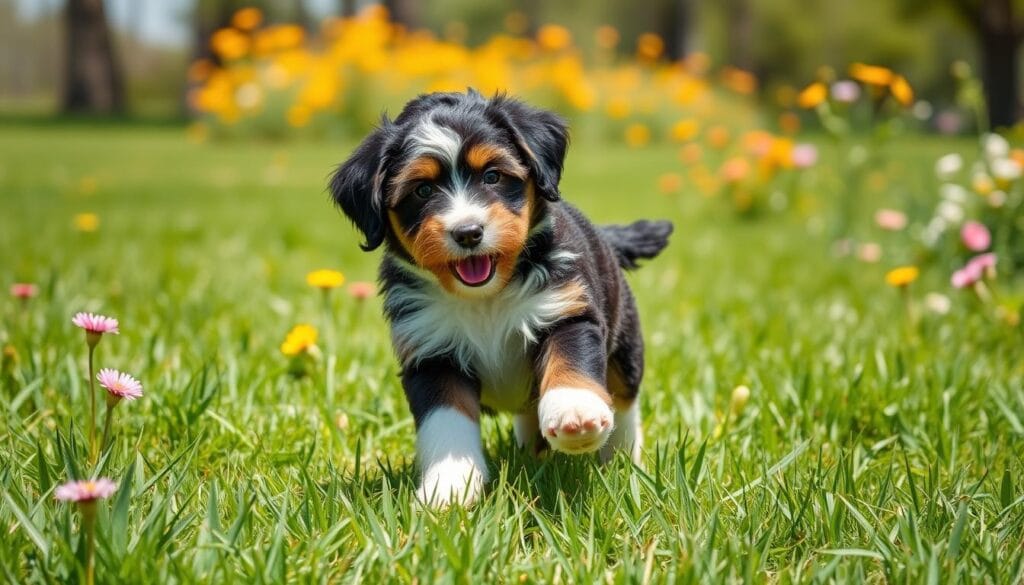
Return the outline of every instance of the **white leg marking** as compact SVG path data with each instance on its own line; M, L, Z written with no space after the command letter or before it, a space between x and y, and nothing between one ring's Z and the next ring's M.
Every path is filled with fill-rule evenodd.
M603 463L611 460L617 450L623 450L629 453L631 461L635 464L639 465L641 461L641 453L643 442L642 428L640 414L639 398L637 398L629 408L614 413L615 425L614 429L606 444L602 447L600 456Z
M431 412L422 423L417 434L417 453L422 473L421 484L417 491L417 497L421 502L437 507L445 507L453 503L468 505L473 503L480 495L487 480L487 469L482 448L479 424L470 420L466 415L455 409L442 407Z
M519 413L514 416L513 425L514 434L517 446L521 449L526 449L532 452L535 447L539 426L539 421L536 408L529 408L526 412Z
M566 387L557 387L548 390L543 394L538 407L538 412L540 427L545 437L554 450L575 454L591 452L600 448L606 441L611 432L613 415L609 406L593 392L586 389Z

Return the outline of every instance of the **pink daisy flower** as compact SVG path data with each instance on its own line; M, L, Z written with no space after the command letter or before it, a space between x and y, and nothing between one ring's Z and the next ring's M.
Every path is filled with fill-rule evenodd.
M970 250L976 252L980 252L988 249L991 244L991 235L989 229L983 224L974 220L965 222L961 230L961 238L965 246Z
M805 169L814 166L818 160L818 150L813 144L798 144L792 149L791 158L794 166L799 169Z
M102 387L106 389L111 396L118 399L133 400L143 395L142 386L140 382L129 374L124 373L108 368L103 368L97 375L97 379Z
M954 272L951 277L951 283L954 288L962 289L973 285L981 279L981 271L973 269L973 268L969 265Z
M38 288L35 284L27 283L15 283L11 286L10 291L11 295L22 300L26 300L36 296L38 293Z
M117 489L117 484L108 478L99 478L94 480L86 480L72 481L64 484L56 488L55 494L57 500L81 503L87 503L106 498L112 495Z
M832 84L831 91L833 97L837 102L844 103L853 103L860 97L860 87L856 82L849 80L842 80Z
M375 292L375 287L373 283L369 282L360 281L358 282L354 282L349 285L348 290L351 297L358 300L362 300L371 297Z
M73 324L84 329L89 333L101 335L105 333L118 334L118 320L113 318L95 314L83 312L78 312L73 319Z
M875 214L874 218L877 225L884 230L893 231L901 231L907 224L907 216L901 211L890 209L879 209Z
M956 288L963 288L971 286L980 281L985 277L995 278L995 268L997 261L997 257L995 253L987 253L976 256L969 261L965 267L954 272L951 278L951 284Z
M990 276L994 276L994 271L997 261L997 257L995 253L986 253L975 256L967 264L980 272L988 272Z

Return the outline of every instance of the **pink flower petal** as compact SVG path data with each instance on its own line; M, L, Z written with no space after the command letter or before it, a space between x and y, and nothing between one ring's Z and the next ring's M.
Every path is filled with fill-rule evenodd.
M97 375L97 379L102 387L106 389L110 394L129 401L142 396L143 392L141 383L133 377L127 374L108 368L103 368Z
M91 333L102 334L107 333L116 334L120 333L118 329L119 324L117 319L91 313L79 312L74 317L72 321L74 325L82 328Z
M28 299L34 297L38 294L38 288L35 284L27 283L14 283L11 287L10 291L12 296L21 299Z
M961 238L965 246L970 250L976 252L980 252L988 249L991 244L991 236L990 232L986 226L979 222L971 220L964 223L961 232Z
M901 211L890 209L879 209L875 214L874 218L876 223L880 228L891 231L898 231L903 229L907 224L907 216Z
M94 480L87 480L71 481L57 487L54 492L56 499L63 501L78 502L89 502L109 497L117 490L117 484L108 478L99 478Z

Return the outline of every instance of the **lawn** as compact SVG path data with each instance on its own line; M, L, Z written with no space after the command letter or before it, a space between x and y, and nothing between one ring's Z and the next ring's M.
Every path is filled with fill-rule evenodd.
M599 222L668 217L678 226L668 251L629 277L640 306L649 353L642 397L647 448L642 470L621 459L601 468L593 457L527 457L515 449L507 415L483 422L493 479L480 505L435 514L415 507L414 433L377 299L356 300L340 288L328 301L304 282L307 271L324 267L342 270L349 282L373 280L378 255L360 252L356 231L327 203L325 177L353 145L325 142L194 144L180 128L10 124L0 134L0 276L4 282L35 281L41 292L27 303L3 302L0 341L18 354L5 358L0 396L0 573L11 582L78 581L84 548L75 507L54 501L53 486L90 473L85 436L89 409L86 339L70 320L80 310L118 317L122 334L104 336L97 349L97 366L129 371L144 383L145 397L116 407L112 442L97 471L121 484L115 496L97 504L97 582L594 582L843 581L1020 583L1024 577L1024 372L1020 329L998 322L949 287L948 271L926 269L907 293L916 313L883 279L887 269L914 259L910 245L892 237L877 265L835 256L824 218L835 208L830 156L826 151L809 211L739 218L723 202L687 192L668 196L657 192L657 176L680 165L675 147L573 146L562 192ZM882 178L905 186L899 201L874 188L859 195L855 225L866 232L874 205L930 206L932 163L950 144L918 138L899 142ZM322 356L305 379L292 377L279 347L289 329L300 322L318 326ZM927 312L921 298L937 290L953 299L949 314ZM95 212L100 223L93 233L75 230L73 217ZM746 404L731 397L740 384L751 390Z

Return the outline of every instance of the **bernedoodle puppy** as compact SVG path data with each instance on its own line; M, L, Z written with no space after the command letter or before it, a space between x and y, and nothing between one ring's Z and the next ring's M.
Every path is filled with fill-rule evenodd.
M664 248L673 227L669 222L639 221L627 226L595 226L578 210L561 199L559 186L568 139L567 124L555 115L501 95L488 99L471 89L466 93L434 93L413 99L393 122L385 118L330 179L330 195L365 237L364 251L384 246L379 278L394 347L401 366L401 379L417 429L417 455L422 473L418 496L422 502L444 507L451 502L471 503L481 495L488 475L479 426L481 412L514 412L514 433L519 446L536 451L548 447L573 455L599 451L604 461L621 449L638 463L642 441L638 396L643 370L643 345L638 314L622 270L636 268L638 259L652 258Z

